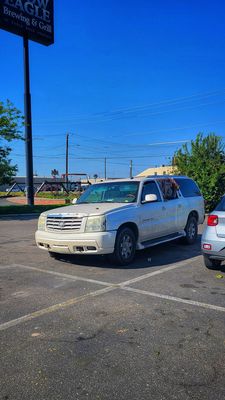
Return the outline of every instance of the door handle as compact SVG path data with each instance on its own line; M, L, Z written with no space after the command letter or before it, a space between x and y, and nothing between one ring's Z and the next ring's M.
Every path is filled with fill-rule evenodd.
M166 207L164 206L163 205L162 210L166 210Z
M179 203L178 208L182 208L182 204L180 204Z

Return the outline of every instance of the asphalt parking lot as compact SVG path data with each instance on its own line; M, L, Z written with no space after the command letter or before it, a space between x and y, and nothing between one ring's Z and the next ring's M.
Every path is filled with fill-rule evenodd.
M218 271L207 270L203 265L200 249L200 235L195 246L186 246L176 242L155 247L138 253L134 263L128 267L109 265L105 257L65 257L61 260L51 259L46 252L40 250L35 246L34 237L37 221L35 216L0 218L0 353L1 357L0 380L0 400L21 399L25 400L90 399L147 399L156 400L185 399L225 399L225 274L223 268Z

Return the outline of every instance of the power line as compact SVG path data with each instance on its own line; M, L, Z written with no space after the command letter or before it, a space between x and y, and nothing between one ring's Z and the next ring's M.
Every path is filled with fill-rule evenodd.
M123 135L124 137L131 136L150 135L154 133L169 132L173 131L172 132L180 130L190 129L198 127L205 127L218 124L222 124L225 123L225 120L219 120L221 121L216 121L210 122L206 124L202 123L199 123L195 125L184 126L180 127L170 128L153 130L145 132L141 132L135 133L136 132L131 133L127 133L124 135ZM117 135L113 135L112 137L116 137L120 136L121 138L121 134ZM222 135L221 137L223 137Z
M168 132L181 130L190 129L198 127L205 127L218 124L222 124L225 123L225 120L219 120L217 121L212 121L206 124L202 123L200 123L193 125L188 125L179 127L165 128L158 129L145 132L139 132L121 133L111 136L112 138L115 137L127 137L145 135L150 135L154 133ZM54 134L48 133L43 133L43 135L36 135L34 136L34 140L44 140L49 138L50 137L64 137L64 134L60 133L57 134L53 133ZM113 142L104 140L105 135L104 137L98 137L94 139L96 141L109 144L118 144L118 143ZM87 140L89 141L93 141L93 137L91 137L84 135L80 134L76 134L77 136ZM132 146L131 144L127 143L126 142L126 146ZM76 135L73 133L71 133L71 135ZM140 146L146 146L144 145L137 145ZM119 143L120 146L122 144L120 143Z
M157 102L150 103L142 105L138 105L130 107L125 107L114 109L115 110L103 111L92 114L75 114L72 118L68 118L56 120L43 120L43 124L55 122L57 123L62 123L74 121L81 119L87 121L91 119L96 119L104 117L104 121L108 119L106 118L115 119L111 117L118 117L128 113L139 112L153 107L171 106L186 102L192 100L205 99L203 98L214 97L225 93L225 89L221 90L201 93L183 97L180 97L172 99L164 100Z
M132 156L132 157L137 159L140 158L147 158L166 157L171 157L171 154L156 154L152 155L140 155ZM80 160L103 160L105 157L77 157L72 154L69 154L69 157L73 159ZM110 157L106 157L108 160L115 159L130 159L131 157L129 154L128 156L120 156ZM62 159L63 155L65 158L65 154L59 154L52 156L48 156L48 158L55 159ZM34 158L46 159L46 155L39 156L35 155L34 154ZM14 153L14 156L19 157L24 157L24 154L22 154Z
M59 120L57 121L55 120L51 122L47 123L40 123L34 125L38 126L42 125L46 126L49 125L54 126L63 125L66 123L75 123L89 124L107 122L119 120L127 118L126 114L125 116L121 114L120 116L111 117L107 117L100 119L91 119L86 118L78 120L74 119L68 120ZM162 115L160 114L170 113L174 112L179 111L194 109L207 106L216 105L224 103L225 99L222 99L224 100L213 102L203 103L190 106L191 105L187 105L183 107L168 109L155 112L149 111L145 111L145 113L143 114L137 114L133 115L133 118L144 117ZM128 117L131 117L131 115L129 116Z
M150 103L143 105L139 105L131 107L124 107L116 109L112 111L108 111L111 113L125 111L127 112L139 109L145 109L151 107L161 106L165 104L169 104L174 103L187 101L192 99L200 97L201 98L219 95L225 93L225 89L221 90L209 92L206 92L192 95L188 96L171 99L165 100L159 101L161 102ZM102 113L98 113L98 115L107 113L108 112L104 112Z
M153 146L170 145L184 143L191 141L190 139L185 139L181 140L173 141L168 141L152 143L146 143L142 145L138 144L123 143L119 142L119 143L107 141L102 140L102 143L106 143L112 146L112 145L119 146L123 145L127 147L134 147L136 150L137 146L139 148L146 148L146 146ZM94 139L90 138L86 141L91 141ZM101 141L100 139L96 139L94 140ZM78 135L76 136L82 137L82 135ZM80 146L82 146L81 144Z

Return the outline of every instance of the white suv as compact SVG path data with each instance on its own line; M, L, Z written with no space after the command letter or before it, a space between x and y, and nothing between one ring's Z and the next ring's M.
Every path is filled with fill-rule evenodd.
M84 192L75 204L45 212L40 215L36 235L36 242L39 248L49 251L50 255L55 257L59 254L109 254L113 261L121 265L129 264L134 258L135 251L182 237L188 244L192 244L197 236L197 225L204 222L204 200L195 182L188 177L174 176L154 176L156 177L116 180L93 184Z

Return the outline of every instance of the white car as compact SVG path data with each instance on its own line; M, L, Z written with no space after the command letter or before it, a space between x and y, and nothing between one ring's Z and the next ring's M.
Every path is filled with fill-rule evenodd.
M127 179L101 182L91 185L81 196L75 204L42 213L39 218L36 236L36 242L39 248L48 251L51 256L57 257L57 254L109 254L111 259L121 265L127 265L134 259L135 251L182 237L187 243L192 244L197 238L197 225L204 222L204 200L195 182L188 177L174 176L155 176L157 177Z
M201 243L204 262L205 266L210 269L218 269L223 261L225 260L225 196L223 196L218 204L214 210L208 216L207 221L207 225L204 230L202 236L202 241Z

